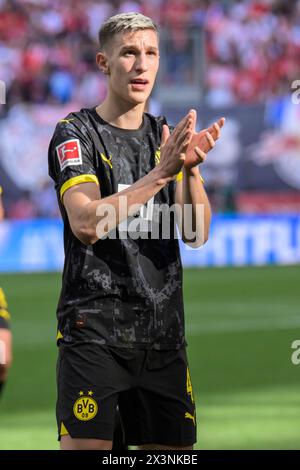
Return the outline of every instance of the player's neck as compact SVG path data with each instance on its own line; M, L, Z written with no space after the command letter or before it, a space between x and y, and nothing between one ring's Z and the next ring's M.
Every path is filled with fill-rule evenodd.
M120 100L116 101L107 97L96 109L97 112L103 120L116 127L123 129L138 129L142 126L144 108L146 104L142 103L136 105Z

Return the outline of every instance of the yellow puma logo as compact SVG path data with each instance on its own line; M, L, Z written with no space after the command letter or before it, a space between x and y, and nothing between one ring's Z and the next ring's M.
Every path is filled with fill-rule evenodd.
M185 418L187 419L191 419L193 422L194 426L196 426L195 415L193 415L188 412L185 413Z
M107 163L110 167L111 169L113 168L111 160L111 155L108 159L102 152L100 155L103 161Z

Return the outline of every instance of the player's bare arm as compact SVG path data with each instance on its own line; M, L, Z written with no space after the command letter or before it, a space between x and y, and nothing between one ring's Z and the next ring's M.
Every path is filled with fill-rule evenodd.
M216 141L220 138L221 130L226 120L222 118L207 129L202 130L198 133L195 132L196 118L196 113L194 110L193 117L193 122L194 126L192 139L188 148L182 172L182 179L177 181L175 199L182 209L179 215L178 220L184 242L192 247L196 248L204 244L208 239L211 220L211 211L209 202L199 170L199 165L205 161L208 152L214 148ZM190 205L191 211L184 211L184 205ZM191 232L196 234L195 238L191 239L187 236Z
M69 221L73 232L78 239L86 245L95 243L99 238L96 232L96 227L102 217L107 216L106 209L108 205L114 210L111 213L115 220L109 220L108 223L110 230L129 217L135 214L139 208L158 192L169 182L174 179L183 166L185 158L185 154L192 138L193 120L193 113L189 112L176 127L172 135L162 148L160 164L145 176L135 183L129 188L107 197L101 199L101 189L94 183L86 183L74 186L66 191L63 198L63 202L68 214ZM120 197L126 197L126 211L120 211ZM164 134L166 139L167 126L164 126Z

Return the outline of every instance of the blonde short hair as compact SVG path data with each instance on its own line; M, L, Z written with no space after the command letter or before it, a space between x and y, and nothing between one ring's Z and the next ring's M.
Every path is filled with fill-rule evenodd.
M98 37L99 37L100 48L103 49L111 39L115 35L119 33L133 31L143 30L148 29L153 29L158 35L158 30L157 26L152 19L139 13L122 13L113 16L107 19L102 25L99 31Z

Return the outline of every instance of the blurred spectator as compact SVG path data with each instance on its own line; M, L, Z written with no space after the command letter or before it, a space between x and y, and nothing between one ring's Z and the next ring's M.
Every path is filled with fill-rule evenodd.
M71 100L73 95L75 85L74 81L74 77L70 71L61 69L62 70L58 70L54 71L51 75L49 86L49 90L53 97L57 99L57 101L61 103L65 103Z
M240 102L251 103L264 100L275 94L278 84L289 83L300 76L300 1L266 0L220 1L198 0L115 0L111 2L107 0L66 0L62 2L55 0L0 0L0 76L8 86L8 106L20 101L33 102L65 103L70 101L87 87L81 84L87 72L94 89L102 98L105 81L94 65L97 46L97 31L106 18L118 12L139 11L152 17L169 32L169 41L166 70L172 81L176 84L188 79L191 67L189 33L193 28L204 29L206 36L206 99L209 104L228 105Z
M289 1L279 0L88 0L64 0L0 0L0 79L5 81L7 92L7 105L0 108L0 161L6 173L14 182L23 196L11 200L8 209L8 216L20 218L51 215L56 216L57 207L51 195L43 162L39 160L46 150L49 129L55 121L68 114L58 108L65 105L77 109L80 105L91 106L104 99L106 91L106 81L95 65L95 55L98 49L97 36L100 25L111 15L121 12L138 11L152 17L168 34L164 49L164 82L174 84L189 83L193 74L193 60L190 31L202 29L205 39L205 78L199 83L205 83L205 99L208 105L217 107L234 105L240 103L252 104L268 101L270 105L266 120L274 126L282 109L282 95L289 89L292 82L300 77L300 0ZM230 189L225 191L215 190L217 206L230 206ZM5 164L8 153L15 170L10 176ZM32 147L31 134L39 124L40 119L42 124ZM7 129L1 128L1 122L6 117ZM34 187L33 182L35 176L40 183ZM50 111L58 104L56 112ZM16 138L11 141L11 134ZM25 164L22 159L26 155Z
M207 103L212 104L225 105L239 103L253 103L266 100L283 80L288 88L291 82L300 75L300 1L245 0L240 2L208 2L203 22L207 35L206 47L208 64L207 85Z
M17 219L31 219L36 217L37 215L36 208L33 202L31 201L29 193L25 193L24 196L16 201L10 203L7 210L7 216L8 218Z

